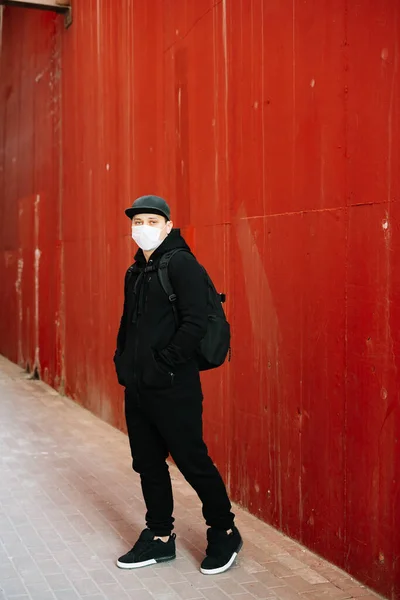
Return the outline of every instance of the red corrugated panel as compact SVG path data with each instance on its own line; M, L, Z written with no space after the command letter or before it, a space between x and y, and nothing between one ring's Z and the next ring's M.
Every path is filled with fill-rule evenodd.
M0 215L2 256L0 277L2 281L0 335L0 351L31 371L37 369L45 381L56 386L61 385L62 369L61 262L59 209L61 200L60 187L60 151L61 129L60 98L60 49L59 24L51 14L6 8L4 12L0 83L1 95L0 139L2 143L0 150Z

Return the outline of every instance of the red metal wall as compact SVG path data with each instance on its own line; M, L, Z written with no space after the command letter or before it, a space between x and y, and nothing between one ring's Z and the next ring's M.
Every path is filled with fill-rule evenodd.
M60 217L61 193L60 146L61 136L60 89L60 45L59 26L48 13L5 9L3 33L0 49L0 245L1 252L0 269L0 352L32 371L37 368L45 380L57 387L62 386L62 330Z
M89 0L75 3L73 27L64 32L60 17L14 9L5 10L0 85L0 203L1 237L0 351L21 364L37 365L42 377L116 426L123 427L121 392L116 384L111 363L122 300L122 278L133 252L128 223L122 211L136 196L152 191L171 200L176 220L221 289L227 290L229 315L233 328L233 362L204 377L206 433L210 449L228 482L233 497L252 511L394 600L400 597L400 447L399 355L400 347L400 102L399 44L400 8L397 0L291 0L168 0Z

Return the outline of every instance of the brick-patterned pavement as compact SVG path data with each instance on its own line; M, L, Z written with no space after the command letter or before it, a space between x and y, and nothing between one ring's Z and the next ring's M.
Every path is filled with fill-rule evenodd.
M131 469L128 442L126 436L40 382L32 380L18 367L0 356L0 600L152 600L230 599L241 600L265 599L272 600L343 600L353 598L372 599L378 597L350 577L236 506L237 519L245 544L236 566L226 573L218 576L203 576L198 569L205 547L205 527L197 497L175 468L171 468L174 488L177 543L177 559L173 562L131 571L118 570L114 560L132 546L143 526L144 507L138 477Z

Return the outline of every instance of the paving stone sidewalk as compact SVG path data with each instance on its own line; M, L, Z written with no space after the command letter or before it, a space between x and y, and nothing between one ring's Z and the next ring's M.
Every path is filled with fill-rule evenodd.
M143 527L144 506L138 477L131 469L128 442L126 436L39 381L30 380L20 368L0 356L0 600L193 600L197 599L272 600L342 600L356 598L371 600L379 597L339 570L236 506L237 522L246 543L236 566L225 574L211 577L202 575L197 568L204 554L206 529L197 497L175 467L171 467L176 507L177 559L171 563L132 571L119 570L115 565L115 558L129 549Z

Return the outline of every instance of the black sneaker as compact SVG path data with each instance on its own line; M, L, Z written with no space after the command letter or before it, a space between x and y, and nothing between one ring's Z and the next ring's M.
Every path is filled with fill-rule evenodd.
M228 570L233 564L237 556L243 545L243 541L237 528L233 527L231 533L211 528L207 529L208 546L206 552L207 556L203 561L200 569L201 573L209 575L222 573Z
M139 538L131 550L117 560L117 567L124 569L131 569L143 567L166 561L172 560L176 558L175 541L176 535L172 534L166 543L159 539L154 539L154 534L150 529L144 529Z

